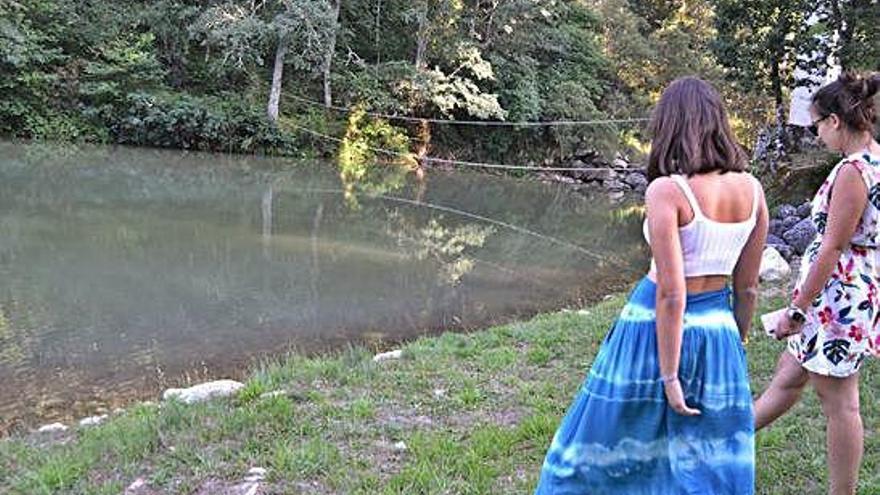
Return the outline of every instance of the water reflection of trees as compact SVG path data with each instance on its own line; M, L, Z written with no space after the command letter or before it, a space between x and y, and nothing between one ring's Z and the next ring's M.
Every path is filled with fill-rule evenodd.
M559 187L479 175L435 173L428 182L414 180L410 168L386 163L346 185L340 169L324 163L281 167L252 158L225 163L215 155L176 154L124 148L92 154L86 149L53 162L40 151L38 160L19 156L0 163L0 368L18 383L27 383L35 368L63 369L66 377L84 382L152 376L159 365L169 373L210 358L225 359L254 350L276 350L289 339L352 340L371 332L394 332L398 335L489 321L496 317L545 308L576 297L585 285L601 286L636 258L640 243L632 214L618 212L601 198L584 198ZM47 396L72 387L90 387L65 380L28 385L28 394ZM575 245L600 254L599 258L571 248ZM347 193L357 204L343 200Z
M459 284L463 276L473 269L474 261L469 254L476 248L482 247L489 236L495 233L495 228L477 225L472 223L453 227L443 225L444 217L432 218L424 225L407 218L396 209L388 215L389 220L386 228L389 236L397 239L397 244L405 250L411 258L420 261L431 259L439 265L437 282L453 285Z

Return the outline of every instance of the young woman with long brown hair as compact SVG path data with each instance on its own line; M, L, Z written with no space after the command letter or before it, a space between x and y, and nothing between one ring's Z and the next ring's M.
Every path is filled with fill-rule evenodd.
M769 221L762 189L757 180L745 171L746 158L732 135L720 97L709 84L691 76L672 82L662 95L652 118L653 141L649 158L645 232L653 257L649 273L637 284L623 310L603 342L586 379L552 440L535 494L631 495L692 494L741 495L754 493L754 438L752 401L742 340L748 332L754 309L760 261Z

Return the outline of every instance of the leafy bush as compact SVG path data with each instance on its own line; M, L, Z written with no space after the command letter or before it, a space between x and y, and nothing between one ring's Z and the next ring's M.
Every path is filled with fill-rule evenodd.
M269 124L262 112L236 98L155 95L144 93L132 93L127 98L126 107L113 118L109 126L112 140L121 144L127 144L210 151L237 152L245 153L262 152L270 154L290 154L297 149L292 137L281 132Z

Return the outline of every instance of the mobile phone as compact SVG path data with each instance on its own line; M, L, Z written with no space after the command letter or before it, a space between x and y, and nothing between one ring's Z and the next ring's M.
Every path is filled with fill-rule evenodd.
M781 309L766 313L760 316L761 323L765 332L768 336L775 337L775 332L778 327L781 320L785 317L787 309L785 307Z

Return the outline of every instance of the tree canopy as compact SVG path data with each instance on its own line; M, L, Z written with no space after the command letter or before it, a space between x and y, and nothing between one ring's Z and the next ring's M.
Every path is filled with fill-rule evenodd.
M304 126L342 138L353 121L333 106L418 118L523 121L581 120L646 116L664 86L678 76L696 74L715 83L728 100L742 140L749 144L757 127L773 117L773 106L785 103L803 54L821 49L847 69L880 70L880 13L875 0L821 0L814 2L771 0L540 0L159 0L67 2L44 0L0 0L0 134L32 138L67 139L251 152L304 153L317 142L296 130ZM639 124L527 129L456 127L390 120L386 123L425 153L480 159L536 161L586 148L609 155L646 138Z

